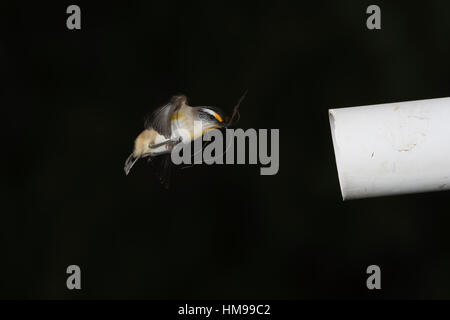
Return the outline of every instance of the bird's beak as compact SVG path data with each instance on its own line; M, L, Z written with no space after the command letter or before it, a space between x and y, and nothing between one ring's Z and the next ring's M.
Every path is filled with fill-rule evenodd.
M139 158L140 157L135 157L133 153L127 158L127 159L125 163L124 170L126 175L128 175L130 171L133 166L137 161Z

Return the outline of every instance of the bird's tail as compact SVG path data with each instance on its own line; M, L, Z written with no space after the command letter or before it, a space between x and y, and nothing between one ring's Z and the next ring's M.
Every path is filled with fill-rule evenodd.
M131 169L137 161L138 159L139 161L139 157L135 157L133 153L131 153L129 157L126 159L124 167L125 174L128 175Z

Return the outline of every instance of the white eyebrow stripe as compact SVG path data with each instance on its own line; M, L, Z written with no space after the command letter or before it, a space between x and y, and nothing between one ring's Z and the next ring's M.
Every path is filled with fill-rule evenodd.
M206 108L202 110L205 111L207 113L208 113L216 118L216 112L212 110L208 109L207 110Z

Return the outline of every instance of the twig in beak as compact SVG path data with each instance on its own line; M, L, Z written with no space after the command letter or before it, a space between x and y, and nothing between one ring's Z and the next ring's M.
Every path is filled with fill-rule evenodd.
M236 121L236 122L239 121L240 117L240 115L238 109L241 103L244 99L248 91L249 90L246 90L239 100L236 106L234 107L232 115L228 123L227 122L227 126L231 126L234 119L237 114L238 118Z

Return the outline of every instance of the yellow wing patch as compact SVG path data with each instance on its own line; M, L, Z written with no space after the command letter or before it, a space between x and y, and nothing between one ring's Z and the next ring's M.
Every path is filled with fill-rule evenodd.
M173 121L178 120L183 117L183 113L179 112L175 112L172 116L170 120Z

